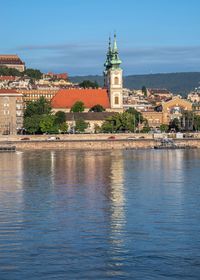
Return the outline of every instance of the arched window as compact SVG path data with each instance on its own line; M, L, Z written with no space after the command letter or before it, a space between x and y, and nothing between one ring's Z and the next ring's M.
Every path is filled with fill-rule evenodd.
M119 79L120 78L116 77L114 79L114 84L117 85L119 84Z
M116 105L119 104L119 97L117 96L116 95L114 100Z

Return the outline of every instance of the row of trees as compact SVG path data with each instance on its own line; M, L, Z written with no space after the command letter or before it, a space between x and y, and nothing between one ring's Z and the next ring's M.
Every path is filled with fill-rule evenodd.
M24 70L26 71L22 72L18 71L17 69L5 67L0 67L0 76L13 76L22 77L27 76L32 79L41 79L42 75L42 72L40 70L36 69L33 69L29 68Z
M85 106L83 102L82 101L78 101L76 102L75 102L70 111L73 112L83 112L85 110ZM89 112L101 112L105 111L104 107L99 104L96 105L91 108L90 108Z
M51 113L51 109L50 102L46 101L45 97L41 97L38 101L32 102L30 102L25 110L24 115L24 127L26 131L27 132L31 134L52 133L63 133L67 132L68 128L67 124L66 123L66 118L65 113L60 111L58 112L54 115Z
M27 133L33 134L50 133L64 133L68 131L68 126L66 123L66 117L65 112L59 111L54 115L52 114L50 102L48 102L43 96L40 99L34 102L30 102L27 106L24 113L24 127ZM101 127L97 126L95 128L95 132L122 132L129 131L133 132L139 130L141 125L143 127L141 131L146 132L150 129L147 122L143 118L141 114L132 108L123 113L117 113L111 117L106 120ZM82 119L79 119L75 121L74 131L79 132L84 132L88 128L89 124ZM82 112L83 106L84 104L79 101L74 104L71 110L73 112ZM101 112L105 110L101 105L97 105L90 109L95 112Z

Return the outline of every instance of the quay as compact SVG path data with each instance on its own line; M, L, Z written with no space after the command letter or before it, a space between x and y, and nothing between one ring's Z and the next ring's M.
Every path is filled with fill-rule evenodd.
M126 134L90 134L56 135L60 138L53 141L48 140L48 135L36 135L23 137L22 135L13 136L5 137L0 137L0 146L4 146L9 143L10 146L16 147L16 150L45 150L49 149L82 150L106 150L117 149L115 150L124 149L152 149L162 141L157 135L147 134ZM195 134L195 136L181 139L176 138L172 139L177 147L184 146L188 148L200 148L200 138L199 134Z

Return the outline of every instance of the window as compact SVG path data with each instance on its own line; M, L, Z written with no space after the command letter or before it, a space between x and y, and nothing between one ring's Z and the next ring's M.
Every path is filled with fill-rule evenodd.
M115 104L119 104L119 97L117 96L115 96L114 102Z
M120 78L116 77L114 79L114 84L117 85L119 84L119 79Z

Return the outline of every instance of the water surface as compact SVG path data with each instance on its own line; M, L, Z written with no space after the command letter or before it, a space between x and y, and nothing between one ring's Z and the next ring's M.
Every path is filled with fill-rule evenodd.
M200 279L200 151L193 150L159 151L147 151L56 151L0 153L0 280L71 279L182 279Z

